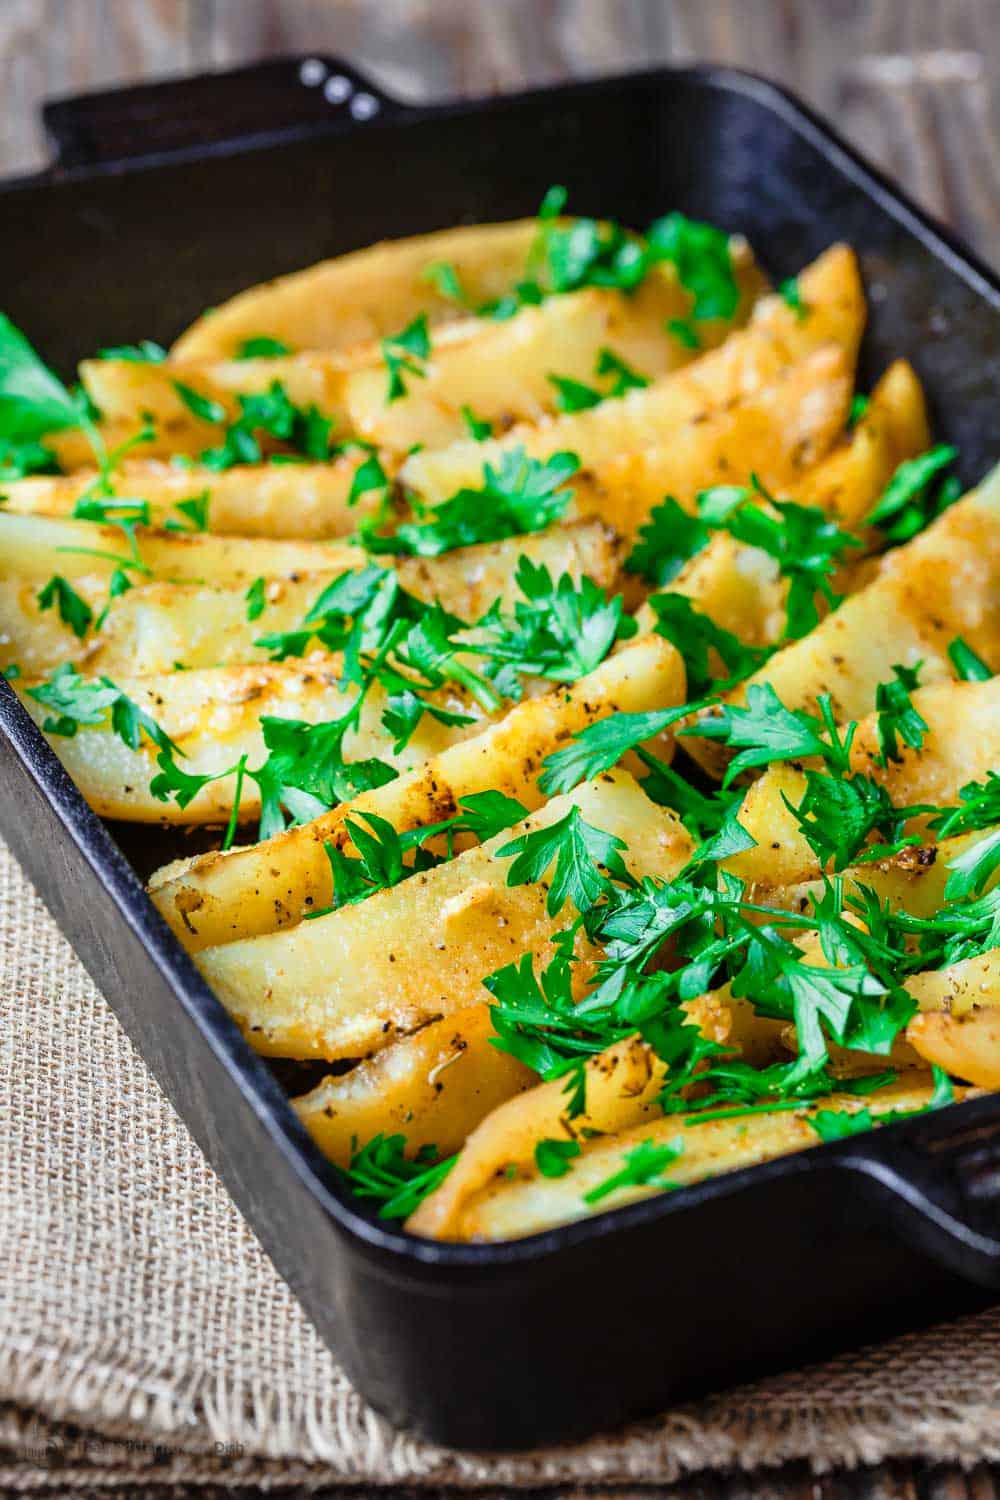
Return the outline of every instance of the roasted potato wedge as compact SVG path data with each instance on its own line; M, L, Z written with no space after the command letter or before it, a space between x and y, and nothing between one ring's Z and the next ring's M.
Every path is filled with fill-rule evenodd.
M341 688L340 658L322 656L306 664L284 662L253 666L238 666L115 678L114 684L155 721L180 748L182 770L189 775L216 775L246 756L249 769L257 770L267 757L260 722L264 715L316 723L340 717L349 707L353 693ZM186 807L154 798L148 787L157 770L157 750L144 735L138 749L132 749L107 724L79 727L72 737L50 733L49 742L92 807L102 816L135 821L190 825L226 821L232 808L237 778L228 776L201 789ZM344 751L347 761L375 757L405 773L452 745L481 731L485 717L478 705L453 685L432 695L438 705L468 717L470 723L444 726L425 713L404 750L397 754L380 721L388 695L377 683L365 699L358 728L345 735ZM256 781L244 778L239 807L242 821L259 815L261 800ZM16 684L21 700L41 728L51 719L51 711L31 697L30 684Z
M476 1174L476 1187L467 1193L448 1190L472 1141L439 1187L405 1224L412 1233L445 1240L474 1241L518 1238L595 1213L617 1208L672 1187L679 1187L818 1144L821 1138L810 1122L822 1111L852 1114L867 1108L872 1115L925 1109L933 1093L930 1083L908 1078L864 1098L851 1094L835 1094L818 1106L698 1123L696 1115L661 1117L620 1133L588 1140L564 1177L546 1179L535 1167L518 1164L516 1176L507 1178L502 1157L488 1181ZM622 1170L627 1153L647 1144L654 1146L673 1145L680 1153L654 1180L624 1185L588 1202L585 1195L600 1189ZM490 1126L489 1116L479 1130Z
M347 454L329 464L282 464L240 465L221 472L195 466L183 470L158 460L137 461L126 465L116 474L115 487L119 495L148 503L151 526L161 530L167 522L184 520L176 504L193 496L207 495L207 530L214 534L259 538L317 540L346 536L378 509L380 492L369 491L350 504L351 487L362 458ZM4 485L7 514L70 517L79 499L98 480L97 470L83 469L68 475L34 477L10 482Z
M256 847L206 855L165 867L152 878L149 895L180 940L192 951L269 932L297 923L306 911L323 909L332 899L331 874L323 843L351 850L345 819L368 811L383 817L399 831L431 824L454 814L464 796L494 788L534 809L542 804L537 779L543 758L588 724L615 712L644 712L684 701L684 665L675 650L659 637L647 637L608 659L576 684L518 704L503 720L461 746L453 746L418 771L361 796L351 804Z
M53 607L43 611L38 600L41 580L0 579L0 666L15 661L26 675L37 676L68 660L95 672L138 674L167 672L177 664L190 668L270 660L271 649L254 644L262 637L297 629L325 586L346 568L357 565L360 554L335 544L299 543L340 564L334 572L266 577L266 610L257 618L249 620L245 581L223 584L143 583L112 600L103 626L78 638ZM614 584L618 567L617 541L598 523L585 523L454 551L437 558L400 559L397 568L404 589L429 603L437 599L458 618L477 619L496 599L509 608L518 594L514 581L516 562L522 556L549 568L554 577L566 572L577 578L585 573L608 589ZM107 578L73 576L72 585L97 619L109 601ZM194 538L236 548L237 565L245 564L250 546L267 551L271 543L219 538Z
M898 807L928 803L944 806L956 805L962 786L982 779L1000 763L1000 677L983 682L943 682L913 692L912 701L928 726L920 751L901 745L901 758L883 767L875 762L873 753L878 742L875 715L860 721L851 754L852 770L867 774L885 786ZM757 841L757 846L724 860L725 869L758 887L785 886L819 877L819 860L807 842L791 809L800 805L807 785L802 770L792 764L773 764L749 787L738 815L742 825ZM916 816L907 827L917 833L926 821Z
M328 1077L309 1092L291 1102L319 1148L337 1165L348 1166L353 1150L379 1134L404 1133L410 1155L429 1145L445 1156L459 1149L476 1124L513 1096L538 1081L532 1070L492 1044L496 1036L485 1002L469 1006L385 1047L344 1075Z
M811 311L801 319L779 298L769 296L756 305L749 327L732 335L718 348L647 387L579 413L552 418L535 426L515 427L506 437L483 443L467 442L410 456L401 471L401 480L427 503L439 504L460 489L480 482L485 463L497 464L504 452L520 446L533 457L546 457L560 450L576 453L584 470L594 468L623 452L669 441L684 423L746 397L775 380L787 368L829 342L841 347L853 367L864 319L864 301L855 258L850 250L840 245L825 254L798 279Z
M842 722L861 718L873 711L878 683L891 680L893 664L919 668L922 684L949 679L955 674L946 649L958 635L996 672L1000 666L1000 466L976 488L907 544L887 554L874 581L851 596L810 634L779 651L763 668L726 696L727 701L743 702L751 684L770 683L786 707L814 710L818 694L829 693L836 716ZM686 747L711 774L722 775L728 755L718 742L688 737Z
M298 924L292 929L202 950L197 958L200 969L255 1049L266 1055L332 1059L362 1055L400 1035L483 998L482 978L522 954L548 957L551 934L566 922L546 914L547 884L507 885L510 863L497 852L521 834L555 823L577 805L586 821L625 840L623 857L631 872L669 877L681 868L694 846L676 816L652 805L629 775L618 771L586 784L569 797L553 799L515 828L360 903ZM594 950L580 938L579 951L584 958ZM588 965L584 961L579 982L586 983Z

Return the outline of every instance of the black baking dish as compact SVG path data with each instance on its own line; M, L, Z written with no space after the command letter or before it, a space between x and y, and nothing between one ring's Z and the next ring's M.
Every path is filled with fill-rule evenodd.
M450 1445L501 1448L568 1439L756 1374L984 1304L1000 1285L1000 1095L757 1167L520 1242L485 1247L422 1243L361 1215L343 1196L264 1063L253 1055L147 900L139 877L3 683L0 695L0 828L270 1255L360 1390L393 1421ZM1000 455L1000 284L783 92L751 76L713 68L667 70L454 107L411 109L386 98L338 61L289 59L238 73L49 106L47 122L63 153L53 170L2 187L0 253L5 310L64 373L93 348L146 336L167 342L202 309L250 283L386 236L530 213L551 181L569 185L571 208L643 225L672 207L747 234L770 273L786 277L838 237L858 248L871 298L862 382L900 354L913 360L932 397L937 435L960 446L964 480L978 479Z

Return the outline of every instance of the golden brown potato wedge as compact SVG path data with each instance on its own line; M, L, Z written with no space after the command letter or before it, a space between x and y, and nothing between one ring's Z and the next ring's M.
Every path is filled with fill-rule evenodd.
M947 838L937 843L925 843L909 847L886 859L852 865L842 872L846 896L862 886L875 892L883 904L888 902L891 909L922 918L932 917L943 905L951 864L984 837L982 831ZM817 877L783 885L753 881L747 890L747 899L755 903L791 911L808 912L825 891L824 879Z
M834 1094L820 1105L795 1110L696 1122L696 1116L668 1116L583 1143L580 1157L570 1162L570 1170L561 1178L546 1178L533 1166L518 1166L516 1177L509 1178L500 1170L477 1190L447 1198L449 1182L462 1167L462 1156L440 1186L407 1221L407 1230L433 1238L463 1241L519 1238L549 1227L622 1206L668 1188L682 1186L820 1143L820 1136L809 1121L822 1111L853 1113L866 1108L872 1115L925 1109L934 1091L929 1080L909 1078L863 1098L850 1094ZM675 1147L680 1153L655 1180L618 1187L588 1202L587 1198L622 1171L627 1153L645 1145Z
M207 531L221 535L311 540L346 536L378 508L379 492L364 492L352 507L348 501L361 456L346 455L328 464L266 464L234 467L221 472L195 466L184 470L154 459L125 464L115 475L115 488L122 497L147 502L151 526L162 529L167 521L184 521L177 502L207 494ZM82 494L98 479L97 470L82 469L68 475L30 477L4 484L7 514L69 517Z
M907 1041L923 1059L976 1086L992 1090L1000 1089L1000 949L994 948L984 954L955 963L943 969L915 976L906 986L920 1005L920 1013L910 1021L906 1034Z
M1000 664L1000 466L976 489L950 508L914 540L886 555L875 580L850 597L809 634L778 652L763 668L726 696L727 701L744 702L749 685L769 683L786 707L814 710L818 694L829 693L838 721L858 720L873 710L878 683L891 680L893 664L920 668L920 682L927 684L952 678L955 673L946 648L959 635L996 671ZM711 774L722 775L728 753L716 742L690 737L685 746Z
M205 449L221 442L220 424L196 417L177 389L179 384L222 408L224 425L236 420L242 415L238 395L266 393L278 381L293 404L302 408L315 407L319 413L335 423L337 437L346 436L349 430L344 383L359 359L334 352L307 352L288 356L196 362L173 360L157 363L110 359L86 360L80 365L81 382L105 421L138 427L148 414L156 424L193 425ZM378 359L377 349L358 356Z
M652 805L629 775L615 771L581 787L569 797L554 799L514 828L353 907L345 907L287 930L202 950L196 959L203 974L257 1051L267 1055L332 1059L361 1055L431 1021L484 998L482 979L524 953L549 958L551 934L566 924L568 912L552 917L546 913L547 883L507 886L510 861L497 853L519 835L556 822L577 805L588 822L625 840L624 860L631 872L669 878L681 868L694 846L676 816ZM581 939L578 951L585 960L594 950ZM580 964L580 984L587 983L589 964Z
M348 1166L353 1151L380 1133L404 1133L410 1155L430 1145L442 1156L458 1150L477 1123L507 1100L536 1082L537 1074L491 1043L496 1037L487 1003L478 1003L465 1008L389 1045L344 1075L328 1077L307 1094L292 1100L293 1106L320 1149L337 1165Z
M726 448L716 468L694 466L688 484L666 489L683 504L693 504L698 491L709 483L747 483L753 472L773 494L821 509L850 530L871 511L899 463L924 450L928 443L925 402L919 382L907 362L896 361L875 388L868 409L851 434L817 463L801 468L799 439L817 412L809 377L844 359L840 351L826 349L790 369L785 378L738 408L714 415L701 426L702 433L756 410L762 419L759 441L754 445L741 425L738 449ZM746 644L761 646L778 642L785 628L787 587L775 560L759 549L740 544L725 532L716 534L665 588L686 595L702 613ZM786 409L796 409L789 397L796 383L805 380L798 437L786 453L782 447L792 429L785 421ZM854 569L833 584L838 591L848 593L860 581ZM655 616L645 608L638 615L641 628L654 628ZM864 555L861 549L846 554L851 558Z
M453 815L464 796L495 788L533 810L542 804L537 779L544 757L589 724L612 713L649 711L683 702L685 684L682 659L668 643L655 636L636 641L575 684L517 705L505 718L462 746L453 746L418 771L361 796L343 808L255 847L177 862L156 873L149 888L152 900L181 941L192 951L284 928L299 921L305 911L323 909L332 899L331 874L323 842L351 850L345 818L372 811L401 831L428 825Z
M311 662L213 668L136 677L116 676L113 684L156 721L181 750L180 769L189 775L217 775L246 755L250 769L259 769L267 756L259 720L265 715L316 723L337 718L348 710L355 690L341 691L338 657L318 657ZM107 724L79 727L74 736L49 735L50 743L91 806L103 817L189 826L227 820L232 807L236 778L230 775L201 789L186 807L153 798L148 783L157 773L157 750L144 735L138 749L131 749ZM478 705L453 686L430 695L439 706L469 717L469 724L445 726L424 714L405 749L397 754L380 721L388 696L378 683L367 695L358 728L345 735L344 751L347 761L374 757L406 773L453 744L482 730L485 715ZM246 776L240 795L240 817L248 822L261 812L258 783ZM53 714L30 696L31 683L15 683L20 697L40 728Z
M262 336L278 339L295 351L310 349L344 350L397 333L417 315L426 311L433 325L466 316L466 307L441 295L426 275L428 267L445 261L453 267L468 300L474 307L507 294L524 273L528 255L537 233L537 220L527 219L507 223L467 226L374 245L247 289L202 315L174 344L170 357L183 361L229 359L237 355L246 340Z
M419 1233L438 1237L469 1199L489 1184L498 1172L531 1171L539 1140L585 1141L593 1134L608 1136L647 1123L661 1122L664 1116L658 1101L668 1070L649 1045L637 1035L615 1044L585 1063L585 1109L574 1117L569 1115L566 1079L554 1079L519 1093L487 1115L469 1135L448 1178L428 1201L433 1208L421 1215ZM688 1022L710 1040L722 1045L729 1040L729 1012L709 996L687 1003Z
M385 367L380 358L347 377L345 399L351 429L360 435L403 454L417 443L436 449L469 437L463 407L503 431L520 422L534 423L556 411L558 390L551 376L565 377L607 392L612 381L597 375L600 354L606 349L649 380L688 363L696 352L667 330L670 320L687 318L691 299L670 269L656 268L633 294L597 287L549 298L505 321L481 320L473 334L452 345L435 334L424 376L407 381L405 396L388 403ZM715 321L705 329L705 347L713 347L733 325ZM746 297L734 323L743 322L750 303ZM755 275L751 262L741 280L752 283Z
M469 312L508 294L525 277L539 228L536 218L503 223L465 226L371 246L251 288L202 316L173 346L172 358L186 360L226 359L238 354L245 340L262 335L280 339L293 349L347 350L398 333L418 315L425 312L432 330L468 316ZM764 283L745 241L733 238L729 247L735 274L746 298L741 315ZM442 294L428 270L443 263L452 267L463 295L459 302ZM724 336L727 325L699 324L699 336L713 341ZM670 267L658 267L654 275L670 283L674 276ZM686 317L691 301L687 297L673 316Z
M0 665L17 662L26 675L38 676L69 660L93 672L139 674L169 671L178 663L187 668L267 661L272 651L254 644L261 637L297 629L325 586L357 558L353 550L328 543L321 556L346 559L335 572L266 578L264 613L249 620L245 581L221 586L158 582L141 584L113 600L103 627L78 639L53 607L42 611L37 598L43 579L0 579ZM617 542L600 523L585 523L458 550L438 558L399 559L397 569L404 589L428 603L437 599L458 618L477 619L497 598L507 608L518 595L514 580L515 563L522 556L549 568L555 578L566 571L576 579L585 573L607 589L614 585L618 564ZM108 580L73 576L72 585L97 619L108 602ZM229 547L241 565L247 561L247 548L276 549L280 562L283 547L322 548L323 544L249 542L244 539L196 538Z
M259 576L286 578L308 572L334 572L365 565L365 553L342 541L289 541L255 538L216 536L206 532L174 532L135 527L138 558L148 572L130 566L130 545L120 527L81 520L0 513L0 577L47 580L55 573L70 579L90 576L109 577L123 563L133 582L152 577L173 581L247 585Z
M829 342L843 349L852 369L864 320L864 300L855 259L848 247L836 246L800 275L799 283L811 311L801 319L778 297L767 297L757 304L748 328L731 335L722 346L645 388L579 413L551 418L536 425L515 428L504 438L483 443L467 442L411 456L401 470L402 481L429 503L438 504L465 486L475 487L481 481L484 463L498 463L504 452L521 445L530 456L546 457L558 451L573 451L585 470L609 461L622 452L669 441L682 424L752 394L775 379L790 366Z
M754 472L769 489L793 488L805 471L828 451L843 428L851 398L853 370L843 349L830 344L783 371L771 383L720 409L698 414L678 424L667 442L625 450L594 465L571 481L574 515L599 515L632 542L656 505L668 494L693 511L698 492L715 484L748 484Z
M886 787L897 807L926 803L938 806L956 805L963 785L981 780L1000 763L1000 677L983 682L944 682L914 691L911 700L928 725L920 751L900 745L901 759L882 767L875 762L873 753L877 745L876 715L860 721L851 753L852 770L865 773ZM723 867L759 889L812 880L819 876L819 862L786 802L798 808L807 788L802 770L792 764L773 764L747 790L738 819L758 845L726 860ZM915 817L908 826L910 832L921 832L926 820Z

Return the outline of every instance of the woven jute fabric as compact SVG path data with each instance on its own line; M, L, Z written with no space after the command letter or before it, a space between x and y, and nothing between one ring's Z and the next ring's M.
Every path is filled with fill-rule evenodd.
M808 1457L819 1467L917 1455L968 1463L1000 1457L1000 1308L834 1362L728 1393L579 1446L503 1458L445 1452L393 1430L360 1400L301 1312L8 852L0 850L0 1494L53 1485L81 1490L126 1489L152 1478L163 1483L288 1486L399 1484L498 1488L565 1483L667 1482L687 1472L726 1466L755 1467Z

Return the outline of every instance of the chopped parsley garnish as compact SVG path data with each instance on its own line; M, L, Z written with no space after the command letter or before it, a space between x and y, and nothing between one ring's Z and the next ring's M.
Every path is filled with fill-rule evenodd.
M962 637L956 637L948 646L948 655L960 679L964 681L987 681L994 675L990 667L967 643Z
M683 1137L677 1137L674 1141L657 1145L651 1140L641 1143L624 1154L624 1165L620 1170L584 1194L584 1202L595 1204L616 1191L630 1187L652 1185L664 1191L676 1186L663 1176L664 1171L684 1153Z
M647 740L656 737L692 711L692 705L686 704L676 708L632 713L619 712L597 721L581 731L564 747L549 754L543 762L544 770L539 779L539 788L547 797L567 793L583 781L591 780L616 765L623 756Z
M468 300L462 288L456 268L452 263L445 261L428 264L421 273L420 279L433 286L440 296L463 307L468 306Z
M903 753L899 747L899 741L913 749L920 749L929 726L912 702L911 694L919 687L919 662L913 669L896 663L892 668L894 676L891 681L878 684L876 691L876 726L879 749L878 762L883 766L903 758Z
M608 348L599 350L594 373L599 377L614 377L610 389L603 391L572 378L551 374L546 377L557 390L557 409L562 412L571 413L595 406L604 400L620 398L630 390L648 387L649 380L637 372Z
M174 508L186 519L182 522L169 518L165 523L165 529L189 533L201 533L207 531L210 499L210 492L206 490L199 494L180 501L175 502Z
M636 542L625 563L626 571L640 575L656 588L662 588L678 575L689 560L703 550L709 540L709 529L699 516L689 513L671 496L666 496L662 502L652 508L648 519L639 529Z
M172 380L174 389L186 408L199 420L214 425L222 424L226 419L226 408L218 401L200 393L184 382Z
M596 828L584 820L578 807L573 807L562 819L520 837L496 851L498 856L513 859L506 881L511 886L539 882L552 865L546 905L549 916L556 916L568 899L582 912L588 910L607 891L612 880L635 884L621 858L625 843L616 836Z
M989 770L985 782L973 782L965 784L959 791L959 807L939 809L930 826L939 840L960 834L971 832L1000 823L1000 774Z
M492 435L492 424L487 420L477 418L471 408L467 405L463 405L460 410L461 417L471 438L477 442L488 440Z
M561 1178L569 1172L573 1159L581 1155L581 1145L574 1139L561 1139L543 1138L536 1143L534 1154L535 1165L542 1176L549 1178Z
M53 735L72 738L80 726L92 727L104 724L110 710L112 730L133 750L138 748L143 732L159 750L169 755L183 754L151 716L141 709L108 678L85 679L72 664L67 663L54 670L46 681L26 690L30 697L53 711L55 717L43 721L43 731Z
M141 340L138 344L107 347L98 351L98 358L102 360L117 360L135 363L163 363L168 357L168 352L162 345L150 340Z
M802 298L798 281L796 277L791 277L779 283L777 291L782 300L795 312L798 319L802 321L808 314L808 308Z
M698 699L713 687L729 685L741 680L760 668L771 654L773 648L748 646L695 607L686 595L668 592L651 596L648 601L656 616L656 632L672 643L684 659L689 693ZM721 684L713 668L713 652L722 661L727 677Z
M870 405L870 397L862 393L856 393L852 398L848 415L847 426L849 430L853 430L866 415Z
M527 816L527 810L515 800L493 790L462 797L459 812L449 819L398 833L388 821L372 813L361 813L345 821L345 827L357 852L357 856L349 856L329 842L324 845L330 865L334 890L333 906L308 915L312 918L326 915L344 905L356 904L379 891L391 888L413 874L443 862L425 846L433 840L444 838L448 859L453 858L455 839L460 834L469 833L482 843L518 823ZM414 857L411 863L406 862L411 853Z
M866 519L866 523L880 528L890 543L897 544L907 541L919 532L958 496L950 486L945 492L933 490L933 483L957 458L958 450L951 445L939 444L918 457L906 460L899 465L876 505Z
M841 599L833 592L830 581L841 562L844 551L862 545L859 539L844 531L820 509L777 500L767 494L754 475L753 489L724 485L701 493L698 498L699 517L710 530L724 530L744 544L758 548L776 560L781 576L789 581L785 639L798 639L817 626L819 616L815 601L817 593L834 609Z
M262 576L255 579L248 588L245 595L246 605L246 619L251 622L256 621L262 614L266 606L266 579Z
M361 1148L353 1149L349 1168L336 1169L342 1181L357 1196L378 1203L378 1217L385 1219L404 1219L409 1217L430 1193L438 1187L457 1160L456 1155L439 1162L434 1146L424 1145L411 1159L406 1156L406 1137L401 1134L387 1136L380 1132Z
M678 212L674 212L652 224L648 234L648 253L653 261L667 261L675 266L680 283L694 298L691 316L694 320L731 319L737 310L740 294L733 270L727 235L713 226L690 219Z
M202 465L219 472L236 465L257 464L264 460L259 434L263 434L291 447L299 457L322 463L330 457L332 421L322 415L315 405L303 408L293 404L280 380L274 380L265 392L237 393L236 400L241 415L224 429L221 445L203 451L198 459ZM175 381L175 388L196 415L204 420L220 424L226 421L226 412L219 402L207 401Z
M834 775L846 775L850 768L850 751L857 725L849 724L842 738L828 694L818 696L819 717L802 710L791 710L784 706L771 684L748 685L746 705L724 704L678 733L721 740L739 752L729 764L724 781L727 786L743 771L774 762L817 757L824 760Z
M88 604L62 575L53 575L37 594L37 602L40 609L44 611L56 605L61 619L80 640L85 636L94 619L93 611Z
M674 337L686 348L690 350L699 350L702 346L700 337L691 321L678 318L667 319L666 331Z
M504 452L497 467L485 463L481 489L464 489L432 510L434 519L403 523L391 535L364 534L365 547L374 554L388 553L430 557L458 548L542 530L564 515L574 492L563 487L580 466L575 454L561 451L542 461L531 457L520 446Z
M426 376L426 364L430 356L430 339L426 314L421 314L399 333L381 341L381 350L389 377L386 398L387 405L406 395L404 374L421 378Z
M289 345L281 340L266 335L258 335L246 339L241 342L235 356L239 360L278 357L288 355L293 352Z

